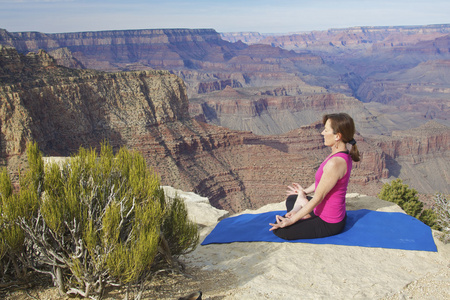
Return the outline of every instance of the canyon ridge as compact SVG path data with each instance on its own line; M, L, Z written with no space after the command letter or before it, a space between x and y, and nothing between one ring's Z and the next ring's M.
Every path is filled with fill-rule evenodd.
M285 185L294 181L310 184L317 166L327 154L322 144L320 118L325 112L346 111L356 119L358 133L357 140L363 158L354 170L349 191L375 195L384 181L393 177L399 177L423 194L449 193L449 100L449 25L409 27L355 28L281 36L237 33L220 34L211 29L161 29L49 34L33 32L13 33L0 29L0 58L1 138L1 161L13 175L26 165L24 154L26 142L35 139L46 156L64 156L72 154L81 146L97 146L106 139L115 147L126 146L142 153L148 162L160 175L163 184L195 192L210 199L213 206L235 212L283 200Z

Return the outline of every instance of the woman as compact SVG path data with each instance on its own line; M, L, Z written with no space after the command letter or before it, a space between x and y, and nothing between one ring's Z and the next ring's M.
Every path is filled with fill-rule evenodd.
M346 214L345 197L352 166L352 161L359 161L359 153L354 138L355 128L353 119L345 113L323 115L324 129L322 133L325 145L331 148L331 153L321 164L315 175L315 182L305 189L296 183L288 187L286 205L287 213L284 217L276 215L276 223L270 223L272 231L278 236L287 240L325 237L340 233L345 226ZM314 192L314 196L308 200L307 195ZM351 145L350 151L347 150L347 144Z

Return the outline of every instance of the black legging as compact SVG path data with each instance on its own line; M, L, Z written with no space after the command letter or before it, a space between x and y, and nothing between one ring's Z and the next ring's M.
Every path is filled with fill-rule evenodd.
M335 235L341 232L345 225L346 217L341 221L337 223L328 223L319 218L312 212L310 212L311 218L300 220L293 224L287 227L276 229L273 232L279 237L288 240L317 238ZM286 207L288 213L293 209L297 196L298 195L289 195L286 201Z

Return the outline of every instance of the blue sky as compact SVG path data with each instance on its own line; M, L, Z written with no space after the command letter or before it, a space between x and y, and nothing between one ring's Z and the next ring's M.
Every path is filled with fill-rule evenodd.
M355 26L384 26L446 24L450 23L450 0L273 0L146 0L0 0L0 27L12 32L23 31L36 31L48 33L108 30L160 28L212 28L220 32L251 31L263 33L282 33L343 28Z

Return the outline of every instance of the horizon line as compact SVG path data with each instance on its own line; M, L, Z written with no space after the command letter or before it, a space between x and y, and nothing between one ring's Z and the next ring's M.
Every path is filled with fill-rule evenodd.
M435 23L437 24L415 25L373 25L375 26L367 25L360 26L340 27L332 27L327 29L307 30L301 31L279 32L275 32L271 33L267 32L251 31L218 31L213 28L206 28L208 27L200 28L178 27L156 28L145 28L123 29L92 30L57 32L29 31L9 31L8 29L0 27L0 30L4 30L11 33L39 33L52 35L53 34L60 34L83 33L108 32L127 31L133 31L156 30L213 30L219 34L232 33L256 33L264 35L278 35L293 34L315 32L340 30L361 28L362 29L367 28L371 29L390 28L400 28L435 27L445 27L450 26L450 23Z

